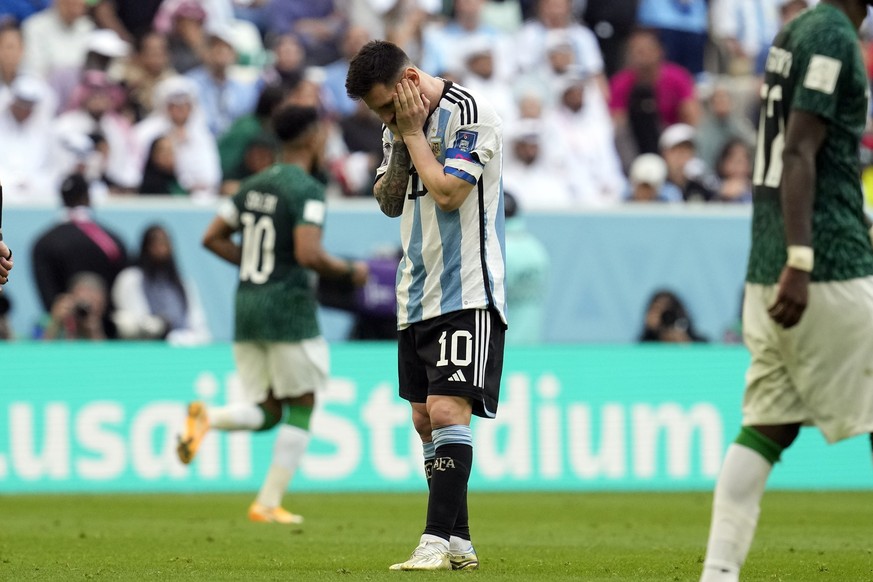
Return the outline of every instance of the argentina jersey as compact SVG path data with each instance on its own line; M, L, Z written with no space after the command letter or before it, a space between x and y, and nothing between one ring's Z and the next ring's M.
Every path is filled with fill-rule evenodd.
M447 81L438 105L429 118L424 132L434 154L444 167L444 172L470 183L473 189L459 208L449 212L442 211L429 194L413 168L401 217L401 240L403 256L398 268L396 284L398 326L402 329L413 323L464 309L494 308L506 324L504 236L504 215L502 185L502 122L490 104L465 88ZM384 162L377 172L377 179L385 172L393 141L392 133L386 128L383 134Z

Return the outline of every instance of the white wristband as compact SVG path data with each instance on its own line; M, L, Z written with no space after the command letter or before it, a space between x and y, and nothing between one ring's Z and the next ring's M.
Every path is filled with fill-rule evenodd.
M814 252L811 247L798 245L791 245L787 247L787 258L786 265L795 269L807 272L812 272L814 264Z

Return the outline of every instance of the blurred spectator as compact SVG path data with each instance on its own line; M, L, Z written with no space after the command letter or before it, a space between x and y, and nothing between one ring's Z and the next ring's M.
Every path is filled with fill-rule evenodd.
M142 181L139 188L140 195L190 195L181 185L176 176L174 142L168 135L160 135L153 140L149 148L143 172Z
M611 79L610 86L611 94L610 107L615 125L617 138L622 142L619 147L621 154L626 163L640 153L654 153L658 151L658 141L661 131L668 126L676 123L697 124L700 113L693 80L688 71L673 63L664 61L664 54L657 37L651 30L638 29L630 37L627 49L627 67L619 72Z
M4 0L0 5L0 19L7 19L15 22L20 23L34 14L43 10L50 5L50 0Z
M56 76L67 74L71 71L78 72L84 65L91 33L95 27L93 22L87 15L86 0L53 0L51 7L28 18L22 25L25 51L25 66L27 71L49 81L51 85Z
M685 68L694 76L704 71L704 55L708 37L708 0L641 0L637 16L639 25L656 31L668 61L675 63Z
M631 165L629 173L629 179L630 187L627 201L634 202L683 202L678 190L664 188L667 175L667 167L665 162L658 154L646 153L637 157Z
M603 58L605 71L608 78L613 75L623 66L624 52L627 40L636 25L639 0L611 0L609 1L588 1L583 14L583 20L588 24L598 40Z
M528 231L521 216L518 203L510 192L504 191L505 221L506 284L507 302L512 308L512 325L506 330L506 344L525 345L542 343L544 330L547 286L550 269L550 261L547 250L541 241Z
M131 104L134 110L137 122L153 112L154 102L154 89L161 81L177 75L171 64L167 40L165 36L155 31L148 31L138 38L135 43L135 51L132 58L127 61L123 74L123 80L129 92Z
M85 62L83 66L85 71L94 70L104 71L111 75L115 75L114 66L121 59L129 56L131 49L131 45L120 37L118 33L110 29L96 29L91 32L88 43Z
M268 35L281 35L293 32L300 39L305 50L308 65L324 66L340 57L339 49L343 32L347 24L346 18L341 6L332 0L309 0L305 2L271 2L267 8L268 18Z
M38 332L38 338L46 340L104 340L114 336L114 330L107 328L106 321L108 302L105 280L97 274L89 272L79 272L72 277L69 288L66 292L58 295L53 301L47 317L42 323Z
M12 304L8 296L8 293L2 293L0 296L0 341L6 341L14 339L15 336L13 332L9 318L10 313L12 308Z
M236 19L249 22L255 26L261 37L264 37L268 28L268 22L269 18L268 7L272 0L233 0L233 14Z
M127 264L126 250L120 237L94 220L89 197L88 183L82 175L72 174L61 185L61 194L65 209L65 220L40 235L34 244L32 255L33 273L43 306L46 310L50 310L58 295L70 288L73 277L80 272L91 272L100 277L110 287L117 275Z
M638 341L645 342L683 343L700 342L705 342L706 338L697 334L690 316L681 299L673 292L666 290L659 290L652 295L647 306L644 321L644 328Z
M509 124L517 116L517 106L511 91L507 91L507 85L504 79L499 78L496 72L497 49L485 38L481 38L470 43L463 53L460 84L486 98L494 107L505 124Z
M152 24L163 0L90 0L92 17L99 27L113 30L122 38L128 42L136 42L144 35L151 30Z
M275 37L272 43L271 50L273 56L272 63L265 68L261 75L263 84L274 85L282 85L289 89L297 85L303 76L306 68L306 52L298 37L293 34L289 33Z
M52 188L52 164L51 149L52 121L48 116L35 114L38 103L44 98L43 84L29 77L18 76L12 84L11 91L12 98L0 113L0 171L8 203L43 204L52 203L57 200L57 194Z
M693 201L711 201L717 196L719 185L717 179L703 161L696 156L695 138L696 134L694 128L686 124L675 124L664 130L659 142L661 155L667 164L668 174L668 182L665 187L675 191L666 194L671 199L677 196L677 191L686 202Z
M35 106L37 115L51 118L57 113L58 105L57 98L53 90L41 79L33 75L27 75L22 66L24 51L23 39L21 30L16 23L9 21L0 23L0 109L5 107L12 101L12 83L20 76L26 76L41 86L40 92L41 96L39 103Z
M146 152L156 138L162 135L168 136L173 144L176 174L181 187L197 200L210 200L218 196L221 177L221 171L217 145L202 113L197 110L197 90L192 81L184 77L174 77L161 82L155 89L155 112L135 126L134 131L139 151ZM143 158L141 168L146 164Z
M462 72L466 66L464 62L471 54L469 50L471 46L490 47L493 60L494 76L504 80L509 77L514 65L514 58L506 44L508 40L502 32L483 21L483 11L487 0L454 0L451 18L446 22L433 22L425 25L423 29L421 69L430 74L436 75L445 71Z
M358 102L348 97L345 87L345 83L350 61L371 38L369 31L361 26L352 25L348 27L344 33L341 48L341 57L324 68L325 73L324 90L328 98L326 104L327 112L339 118L354 115L358 108Z
M749 144L755 144L755 129L749 120L737 110L734 104L734 99L727 85L723 83L717 83L707 99L703 117L697 129L696 144L700 158L710 167L715 167L719 155L727 142L739 138Z
M184 0L176 4L169 16L169 27L166 31L157 27L158 32L164 32L167 36L172 68L180 73L184 73L202 64L205 59L206 49L206 35L204 24L206 17L206 12L197 0Z
M758 68L763 62L762 54L766 54L773 39L781 26L778 6L785 0L712 0L711 5L713 38L722 50L727 61L726 68L728 73L734 75L761 74L764 70Z
M524 73L548 66L547 50L559 43L567 43L573 47L574 55L573 62L577 71L597 84L605 100L609 93L608 83L604 72L602 55L596 38L590 30L574 20L571 9L571 0L537 0L537 18L524 23L515 40L517 49L515 52L519 70Z
M121 87L110 80L105 72L94 70L83 72L82 86L77 91L79 102L73 104L73 108L58 117L55 124L57 135L61 136L73 133L102 136L108 149L108 153L104 178L111 191L117 193L129 193L138 186L141 178L140 169L137 165L138 150L133 136L131 120L117 110L124 99Z
M283 101L287 95L288 91L284 85L267 85L262 90L253 113L238 118L224 134L217 140L223 179L222 191L226 193L235 190L243 176L252 175L244 170L246 151L254 140L263 143L272 137L273 131L270 123L272 114Z
M54 191L58 191L64 180L71 174L80 174L84 176L89 185L89 196L92 204L98 204L106 201L110 195L110 188L106 177L109 155L109 147L104 136L100 133L87 134L73 130L56 132L56 140L52 151L53 161L53 177ZM120 193L117 188L115 193Z
M242 181L268 168L276 162L278 144L274 136L268 133L262 133L251 138L245 143L242 160L239 166L228 176L223 180L221 190L222 195L232 195L237 192Z
M507 147L505 152L503 181L506 189L514 192L521 209L565 209L571 207L574 203L567 175L549 164L542 153L543 129L541 120L527 119L518 122L510 135L506 137Z
M752 151L749 145L742 140L732 139L725 144L717 160L716 171L720 184L716 200L724 202L735 202L748 203L752 201Z
M438 0L388 0L382 18L385 23L385 30L384 39L397 45L403 49L413 62L420 62L423 57L424 27L432 19L438 17L443 7L443 3ZM381 38L377 34L373 38Z
M597 93L597 89L582 76L571 73L566 75L558 92L558 105L544 115L547 139L545 154L552 167L561 167L568 178L574 204L592 207L603 207L620 203L626 184L621 165L614 143L614 134L608 117L597 115L588 101L591 93Z
M242 80L231 75L231 67L236 61L236 52L233 45L233 36L229 28L214 28L208 35L204 64L188 72L187 76L194 81L198 91L200 107L207 120L210 131L217 137L227 130L236 119L253 111L258 97L258 88L254 80Z
M192 345L206 343L211 338L199 297L193 282L184 281L178 270L169 234L161 225L149 225L143 233L139 257L135 265L123 270L118 276L111 290L115 310L112 316L118 330L119 337L123 339L165 339L172 345Z
M339 127L342 138L348 151L348 155L343 162L340 182L343 189L344 194L351 196L372 196L373 184L372 177L381 161L383 154L381 145L382 123L369 109L363 101L359 99L356 103L356 110L352 115L344 117L339 121Z

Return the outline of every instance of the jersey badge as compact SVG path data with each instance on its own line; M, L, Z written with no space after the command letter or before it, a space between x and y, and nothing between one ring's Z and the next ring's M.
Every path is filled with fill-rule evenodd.
M475 149L478 133L474 131L461 130L456 133L455 148L468 153Z

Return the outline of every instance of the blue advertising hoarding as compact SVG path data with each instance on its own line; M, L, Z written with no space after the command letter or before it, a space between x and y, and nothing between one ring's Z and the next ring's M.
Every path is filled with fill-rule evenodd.
M547 346L508 349L497 420L474 420L475 459L470 488L478 490L704 490L712 488L725 449L737 433L747 352L741 347L691 346ZM188 401L196 398L218 405L241 394L228 344L196 348L173 348L157 343L23 343L0 345L4 371L0 384L0 493L126 491L245 491L258 489L272 454L273 433L210 433L195 463L188 468L177 461L174 448ZM291 487L303 491L400 491L424 489L420 442L411 427L408 404L396 397L396 345L344 343L331 346L333 378L313 418L311 447ZM773 474L770 485L779 488L850 489L869 488L872 482L869 441L861 437L828 447L815 429L806 429Z

